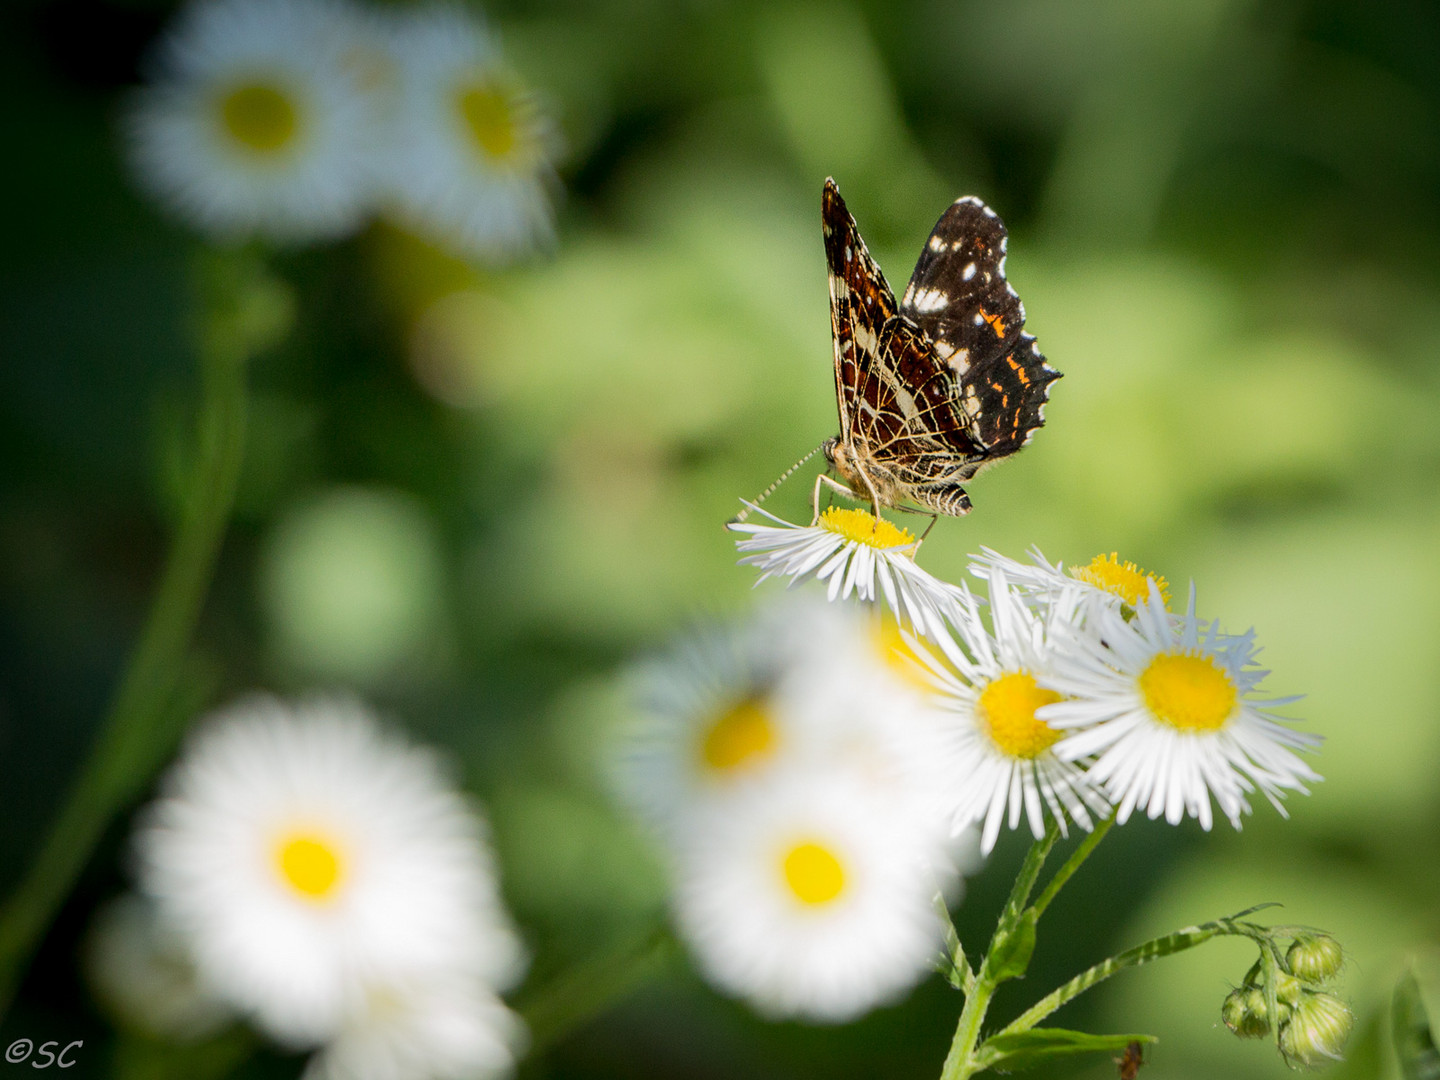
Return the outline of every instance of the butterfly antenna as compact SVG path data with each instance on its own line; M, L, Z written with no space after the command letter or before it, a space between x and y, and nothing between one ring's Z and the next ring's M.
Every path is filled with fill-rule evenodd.
M787 479L824 448L824 442L810 451L797 461L734 517L728 524L737 524L745 521L751 511L761 503L770 495Z

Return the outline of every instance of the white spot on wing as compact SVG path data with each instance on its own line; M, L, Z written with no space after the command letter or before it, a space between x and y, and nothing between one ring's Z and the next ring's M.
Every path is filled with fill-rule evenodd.
M966 265L962 273L963 280L968 281L970 280L975 276L977 268L975 263L973 262Z
M941 289L927 289L916 291L912 302L915 309L922 312L931 312L943 309L950 304L950 296Z
M937 235L932 235L929 240L927 246L931 251L938 252L945 248L945 242Z

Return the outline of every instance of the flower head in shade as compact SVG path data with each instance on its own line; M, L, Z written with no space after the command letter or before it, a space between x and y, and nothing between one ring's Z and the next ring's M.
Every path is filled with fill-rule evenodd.
M365 995L363 1003L347 1016L337 1034L310 1060L302 1080L481 1080L510 1074L526 1039L519 1019L481 980L453 973L444 973L372 987Z
M920 830L879 793L844 770L823 774L791 773L717 812L692 818L679 844L675 902L677 922L703 973L725 991L743 997L766 1015L843 1023L899 996L929 971L943 940L942 924L933 906L934 895L954 874L937 830Z
M921 569L912 558L919 543L910 532L859 508L827 507L814 525L796 526L757 507L752 508L775 524L732 523L729 528L746 536L736 542L744 563L759 567L762 580L771 576L789 577L793 584L812 578L825 583L830 601L856 596L865 602L883 599L895 616L925 635L945 634L945 622L955 615L955 589Z
M161 922L152 903L139 895L127 894L110 901L97 912L86 939L85 958L86 973L99 1001L118 1022L154 1037L181 1042L204 1039L235 1020L233 1012L202 984L184 943L174 929Z
M383 731L365 709L350 701L318 701L292 708L272 699L252 699L226 709L199 729L166 779L161 797L149 810L136 838L141 884L169 928L181 936L204 984L280 1041L299 1046L325 1041L359 1005L370 988L437 970L467 973L496 988L516 977L523 963L522 948L500 903L483 820L443 779L433 756Z
M958 640L947 635L935 639L943 660L923 651L944 706L954 719L954 753L951 782L955 797L956 823L983 822L981 850L990 852L1006 819L1013 830L1024 816L1037 839L1043 835L1047 810L1064 832L1068 819L1089 831L1093 815L1109 812L1106 802L1079 765L1057 756L1056 745L1065 734L1036 715L1039 709L1062 699L1048 682L1055 662L1057 627L1074 605L1062 595L1047 611L1035 611L997 566L989 572L989 630L984 625L977 600L966 590L961 603L967 615L956 624L962 629Z
M556 130L533 96L503 63L497 43L477 16L456 5L430 4L397 15L392 49L399 86L389 120L388 155L378 164L384 197L401 221L419 233L459 253L491 261L503 261L549 240L553 229L549 187L553 187L553 161L559 145Z
M374 132L371 113L344 61L354 39L353 14L340 0L206 0L188 7L159 48L151 84L136 93L126 124L130 154L138 179L180 217L203 230L225 238L259 234L282 242L337 237L358 227L369 206L368 151Z
M852 768L898 805L912 806L917 815L938 820L949 782L943 768L943 727L925 689L916 685L915 667L894 625L848 605L832 605L816 598L785 597L745 624L705 630L682 639L666 654L652 658L631 676L634 715L620 749L618 782L624 796L665 833L686 815L737 798L780 773L797 769Z
M1054 667L1049 683L1068 698L1043 710L1046 722L1068 733L1056 751L1067 760L1095 757L1089 776L1105 787L1122 823L1137 808L1176 825L1187 813L1208 830L1212 822L1211 799L1236 828L1250 808L1247 795L1257 789L1284 814L1280 801L1285 790L1306 791L1306 784L1321 779L1294 751L1315 749L1321 738L1294 730L1270 711L1299 699L1259 699L1254 691L1267 672L1258 669L1253 634L1227 635L1195 617L1193 588L1185 614L1169 615L1157 585L1150 585L1150 599L1138 607L1129 621L1115 605L1099 605L1087 619L1091 632L1076 636Z
M1169 601L1169 587L1164 577L1150 573L1129 560L1121 560L1116 552L1098 555L1084 566L1070 568L1067 573L1062 563L1050 564L1037 547L1031 547L1028 562L1012 559L988 548L983 548L980 555L972 557L971 574L985 580L993 567L1002 570L1008 581L1024 594L1051 601L1066 596L1077 601L1087 596L1119 603L1131 609L1148 600L1150 583L1154 582L1165 602Z

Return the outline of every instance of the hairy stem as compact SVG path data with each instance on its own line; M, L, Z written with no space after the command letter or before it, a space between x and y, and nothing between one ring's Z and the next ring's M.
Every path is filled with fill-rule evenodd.
M1027 1030L1085 991L1123 970L1195 947L1217 936L1230 935L1256 936L1251 930L1226 918L1186 929L1149 941L1096 964L1043 998L999 1033L1008 1034Z
M942 1067L941 1080L964 1080L981 1069L974 1056L983 1023L996 987L1007 975L997 976L993 959L1007 947L1025 912L1026 903L1047 857L1059 835L1058 824L1051 822L1043 838L1034 841L1018 874L984 957L971 977L965 980L968 984L966 998L949 1051Z

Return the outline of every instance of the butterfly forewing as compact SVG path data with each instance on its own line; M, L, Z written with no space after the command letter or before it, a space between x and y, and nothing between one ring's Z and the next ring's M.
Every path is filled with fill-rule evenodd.
M849 441L854 420L853 409L859 392L863 369L876 355L881 331L896 309L895 299L879 268L870 256L851 216L833 181L827 180L822 200L822 223L828 267L835 363L835 376L842 440Z

